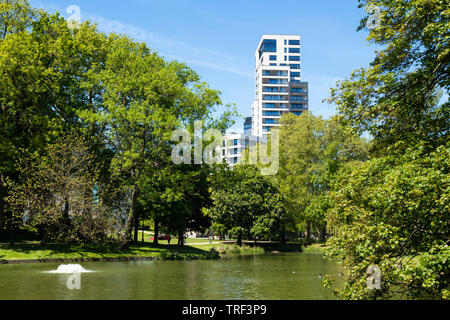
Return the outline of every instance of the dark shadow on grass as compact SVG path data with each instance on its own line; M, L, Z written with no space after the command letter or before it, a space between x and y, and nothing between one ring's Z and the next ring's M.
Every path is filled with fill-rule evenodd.
M44 246L37 244L17 244L12 247L6 244L0 244L0 249L9 250L26 255L25 259L58 259L63 255L65 259L91 258L95 255L96 258L148 257L157 257L163 259L184 259L215 258L215 254L211 252L188 246L179 247L166 245L156 245L147 243L143 244L131 244L127 247L123 248L118 244L56 244L55 243ZM49 251L44 257L40 251ZM33 255L34 251L37 254ZM4 258L7 256L1 256Z

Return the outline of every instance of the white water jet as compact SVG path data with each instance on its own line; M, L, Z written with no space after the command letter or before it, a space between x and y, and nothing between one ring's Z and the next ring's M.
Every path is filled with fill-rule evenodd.
M45 273L67 274L84 273L88 273L93 272L95 271L91 271L84 269L81 265L77 264L69 264L65 265L61 265L56 269L58 270L48 271Z

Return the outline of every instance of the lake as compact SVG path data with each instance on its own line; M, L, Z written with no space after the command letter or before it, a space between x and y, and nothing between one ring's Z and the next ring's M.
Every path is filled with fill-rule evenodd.
M98 299L105 300L250 300L291 300L334 299L329 290L322 287L320 275L325 274L337 275L338 269L336 263L325 259L319 254L280 253L249 256L240 256L228 257L217 260L112 262L101 262L81 263L82 268L91 272L74 274L54 273L61 264L48 263L42 264L0 265L0 300L14 300L18 299L59 300L73 299L80 300Z

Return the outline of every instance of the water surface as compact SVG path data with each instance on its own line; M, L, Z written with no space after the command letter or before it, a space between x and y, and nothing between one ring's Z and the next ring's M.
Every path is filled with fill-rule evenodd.
M226 299L235 300L261 299L284 300L313 299L334 299L328 289L322 288L320 274L337 274L337 264L324 258L320 254L288 254L272 254L232 257L215 260L175 261L106 262L80 263L83 268L94 272L80 274L80 289L70 289L67 284L70 274L49 273L48 271L56 270L61 264L0 265L0 299L23 299L56 300L75 299L80 300L91 299L114 300L120 299L147 300L220 300Z

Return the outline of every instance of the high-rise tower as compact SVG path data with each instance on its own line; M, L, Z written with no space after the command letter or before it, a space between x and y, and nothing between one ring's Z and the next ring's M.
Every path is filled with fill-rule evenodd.
M301 82L301 55L300 36L296 35L263 35L257 48L255 55L256 64L255 75L256 82L255 93L255 100L252 106L252 131L254 136L262 137L267 136L272 128L279 126L278 122L282 115L289 112L299 115L304 111L308 109L308 82Z

